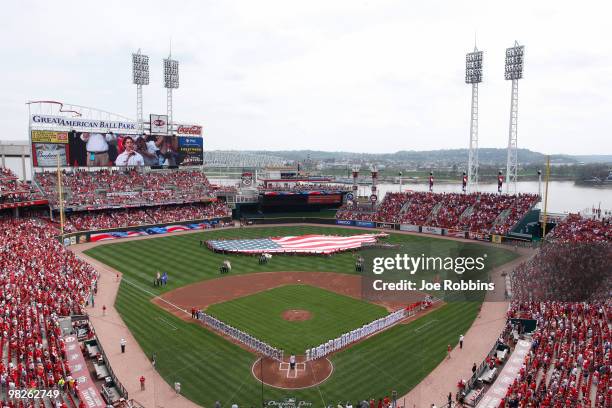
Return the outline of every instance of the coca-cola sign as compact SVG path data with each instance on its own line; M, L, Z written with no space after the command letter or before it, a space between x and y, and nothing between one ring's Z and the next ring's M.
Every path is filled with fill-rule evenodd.
M178 135L202 136L202 126L196 125L178 125L177 130Z

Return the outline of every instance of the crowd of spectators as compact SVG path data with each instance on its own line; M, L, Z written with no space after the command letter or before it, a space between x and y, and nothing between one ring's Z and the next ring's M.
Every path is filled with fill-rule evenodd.
M382 202L374 209L354 205L341 207L336 214L337 219L400 223L424 226L428 226L482 233L506 234L540 199L537 195L529 194L511 195L480 193L466 194L418 192L409 192L405 193L387 193Z
M94 207L122 206L127 205L141 205L183 202L194 202L211 196L211 186L205 175L199 170L146 171L139 169L106 169L95 171L90 171L79 169L73 169L69 171L63 170L62 175L62 186L65 199L65 207L77 207L81 206ZM35 180L52 204L56 204L58 199L57 184L57 173L35 173Z
M82 313L85 304L96 289L97 274L93 268L65 249L54 236L56 232L50 225L34 219L24 219L0 218L0 384L3 390L56 388L73 391L79 386L71 375L58 318ZM17 402L4 400L2 407L31 407L30 402L22 400ZM71 406L77 406L72 393L65 392L62 398L70 398ZM66 406L66 400L58 401L57 406Z
M610 325L609 317L612 312L612 303L609 298L607 301L584 302L514 302L509 313L510 318L528 318L537 320L537 329L531 339L532 346L517 376L507 390L506 397L501 406L574 407L588 407L607 408L612 406L612 383L611 379L612 353Z
M69 213L66 217L64 232L88 231L166 223L227 217L231 216L231 211L225 202L220 202L169 205L148 207L78 212Z
M596 216L590 218L584 217L579 214L569 214L566 218L555 226L549 238L559 242L612 242L612 215Z
M500 407L585 407L607 408L612 406L612 339L610 317L612 313L612 274L608 265L612 257L612 243L608 234L603 242L598 234L584 233L585 219L573 216L567 221L567 225L573 225L574 231L563 235L557 242L547 243L529 260L519 265L511 274L512 300L508 314L508 328L518 321L510 319L530 319L536 321L536 330L530 334L531 348L516 377L509 386ZM601 225L600 220L597 224L585 224L595 228Z
M37 191L32 189L28 183L22 182L9 168L0 167L0 204L28 201L41 199L42 195Z

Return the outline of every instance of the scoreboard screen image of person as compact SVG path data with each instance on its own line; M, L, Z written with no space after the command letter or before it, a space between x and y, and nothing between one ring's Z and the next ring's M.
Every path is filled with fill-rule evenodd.
M160 166L182 166L201 165L203 161L203 139L199 137L151 135L129 135L110 132L106 133L91 132L32 130L32 159L34 167L54 167L58 165L58 156L60 166L67 167Z

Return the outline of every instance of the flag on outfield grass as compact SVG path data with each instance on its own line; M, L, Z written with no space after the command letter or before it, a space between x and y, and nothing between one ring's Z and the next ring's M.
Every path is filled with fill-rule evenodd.
M211 240L207 241L208 246L215 251L242 253L310 253L325 254L348 250L362 247L365 244L375 243L378 238L387 236L387 234L380 233L378 234L365 234L348 236L310 235L277 237L257 239L217 240Z

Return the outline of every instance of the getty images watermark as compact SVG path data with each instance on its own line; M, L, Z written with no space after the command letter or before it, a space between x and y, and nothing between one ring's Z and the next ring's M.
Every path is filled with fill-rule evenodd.
M383 274L393 274L395 278L402 275L413 278L417 273L428 274L426 278L420 280L402 279L396 280L372 279L372 288L377 291L495 291L495 284L478 279L472 280L465 280L460 276L467 272L473 272L475 276L483 276L486 266L487 253L477 257L469 256L453 256L427 256L423 254L415 257L408 254L397 254L393 256L381 257L372 257L372 274L382 277ZM447 279L440 279L440 275L446 275Z

